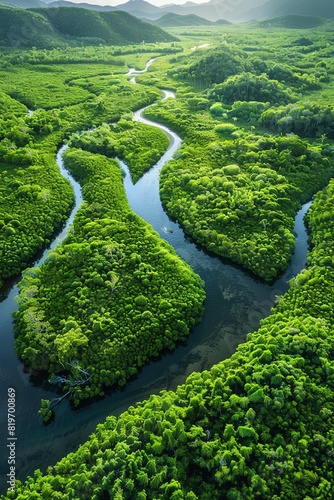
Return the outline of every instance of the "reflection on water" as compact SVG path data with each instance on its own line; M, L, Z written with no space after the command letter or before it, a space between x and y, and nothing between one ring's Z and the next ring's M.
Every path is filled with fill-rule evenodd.
M23 479L37 468L44 470L69 452L75 450L107 415L118 415L128 407L163 389L175 389L193 371L208 369L214 364L230 356L235 350L237 345L245 339L245 335L258 327L260 319L267 315L274 303L276 295L280 295L287 290L287 281L306 265L307 237L302 218L310 204L305 205L297 215L295 226L297 249L287 272L272 286L266 285L235 266L228 264L197 247L183 232L178 224L170 220L162 208L159 196L159 172L163 164L171 158L180 144L179 136L162 126L171 140L171 147L161 160L133 186L126 165L121 164L126 174L124 183L130 205L136 213L149 222L158 233L174 247L179 256L187 262L205 281L206 293L205 312L201 322L193 329L187 342L180 345L171 353L167 353L143 368L135 379L127 384L124 389L113 392L110 396L75 409L66 401L56 408L56 418L49 426L43 426L37 413L41 399L53 399L56 388L25 372L13 349L13 328L11 314L16 308L15 297L17 289L12 282L5 292L0 307L0 329L1 341L0 364L0 394L2 402L6 400L8 387L14 387L16 394L17 479ZM1 432L1 477L5 478L8 471L6 448L6 432ZM75 188L77 199L75 211L81 201L81 189L62 167L60 152L56 158L64 175L71 181ZM1 404L1 429L7 429L7 418L5 406ZM73 219L74 211L61 236L64 237ZM59 236L51 245L56 246L59 242ZM142 120L138 111L134 119ZM2 492L5 487L5 481L1 481ZM164 97L173 97L170 93Z

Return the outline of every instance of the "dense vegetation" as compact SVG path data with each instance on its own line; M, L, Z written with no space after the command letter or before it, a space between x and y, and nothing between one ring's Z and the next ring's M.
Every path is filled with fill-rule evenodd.
M169 212L182 223L186 231L209 250L240 263L266 280L270 280L286 268L294 247L293 227L294 223L294 215L299 206L326 183L334 171L328 160L322 157L321 152L297 138L277 138L250 136L245 139L228 139L218 144L212 137L212 143L206 147L198 140L196 148L192 145L184 148L179 158L164 169L161 178L161 197Z
M9 54L1 59L0 70L0 158L1 190L0 225L0 246L1 250L0 283L5 279L18 273L27 266L36 252L47 245L55 230L63 225L73 203L73 195L68 183L61 177L54 159L57 147L70 132L98 125L106 120L114 121L124 117L116 130L124 130L124 139L120 139L122 134L118 133L118 154L127 158L133 171L133 177L137 179L166 147L166 138L158 132L139 125L132 126L126 117L132 110L149 104L162 95L158 89L129 83L124 75L135 61L147 60L152 54L134 55L128 47L128 53L121 56L111 56L105 48L89 48L80 54L75 50L31 51L15 55ZM123 152L122 144L133 135L138 141L138 151L134 142L132 151ZM29 114L26 106L36 111ZM131 153L137 164L131 163ZM80 64L73 64L80 58ZM150 130L149 138L145 133Z
M178 66L167 72L178 88L176 100L161 103L148 110L147 116L169 124L183 136L184 144L177 158L161 171L161 198L169 213L182 224L186 232L209 250L243 265L259 276L269 281L285 269L294 249L293 218L299 206L327 184L334 171L332 150L326 139L333 137L332 106L317 104L315 96L330 79L334 70L328 62L331 52L322 38L309 42L318 47L324 58L314 56L314 66L310 64L310 56L295 33L284 40L296 43L294 51L286 59L284 46L274 54L271 43L269 47L270 59L264 57L264 50L255 36L245 44L244 34L233 31L233 44L225 43L217 48L197 51L184 62L183 56L177 56ZM201 93L191 91L190 85L206 87ZM179 86L186 79L189 89ZM315 102L304 101L307 93Z
M156 26L152 26L151 24L141 20L124 11L100 11L100 12L74 7L57 7L59 8L39 9L38 12L49 19L52 24L61 34L85 40L87 38L91 41L95 38L97 43L106 43L112 45L125 45L133 43L154 42L164 42L174 40L176 38Z
M333 221L334 185L333 181L327 190L317 196L308 218L313 247L309 262L309 269L292 281L290 290L272 313L231 358L202 373L194 373L174 392L164 392L135 407L131 407L118 418L109 417L77 452L69 454L43 476L39 471L22 486L18 483L15 493L8 493L6 498L56 498L78 498L85 499L120 498L227 499L236 500L259 498L268 499L330 499L333 495L334 437L333 428L334 402L334 324L333 250L334 226Z
M12 47L35 47L42 48L61 47L69 44L74 45L97 45L101 44L126 45L133 43L152 42L161 42L175 40L175 38L158 27L137 18L123 11L109 12L89 10L77 7L66 7L31 9L17 9L12 7L0 6L0 45Z
M73 194L69 183L59 175L59 169L54 160L54 141L36 143L36 136L35 131L31 124L33 119L28 116L26 107L2 91L0 97L0 165L1 187L0 232L1 265L0 270L0 286L5 278L18 274L26 266L37 251L48 244L55 230L62 226L73 203ZM36 125L41 123L34 117ZM43 126L53 127L44 123Z
M125 161L130 171L132 180L134 183L149 169L156 163L166 150L169 144L169 140L165 133L155 127L148 126L138 122L133 122L130 116L122 119L115 125L109 125L105 124L91 131L85 132L71 136L70 145L79 148L95 153L103 154L108 157L113 157L117 156Z
M73 196L72 191L67 181L59 178L59 170L52 155L35 154L31 151L32 159L31 165L24 165L22 156L16 155L11 161L21 162L21 166L13 169L13 163L8 163L1 161L0 173L1 183L1 207L0 230L1 259L0 278L0 286L4 279L17 274L26 267L37 251L48 244L55 230L61 227L66 219L73 202Z
M35 64L24 68L17 61L14 74L0 81L4 105L11 106L16 118L6 117L2 122L1 165L11 165L10 174L30 168L30 153L43 156L71 132L123 117L116 127L102 124L93 133L73 134L71 144L87 149L67 149L65 162L82 185L85 199L65 244L57 248L40 268L25 272L18 303L16 348L29 367L49 371L64 382L75 404L93 395L103 395L109 385L122 385L149 359L184 338L201 312L204 294L200 280L144 221L131 212L126 201L117 162L96 153L129 155L141 162L147 148L161 140L149 129L129 123L129 111L153 101L160 95L155 85L177 89L177 97L151 108L146 114L168 124L182 135L185 142L173 161L162 170L161 193L164 204L194 238L210 250L234 260L268 281L285 269L294 247L293 218L299 206L327 184L334 171L331 112L327 105L333 95L332 33L321 32L309 34L295 33L243 31L233 28L219 47L160 58L152 72L137 78L142 84L128 85L120 74L126 65L116 64L105 75L101 58L106 56L105 48L95 49L95 65L65 66ZM291 281L290 291L278 300L278 305L231 358L202 373L194 373L174 392L164 392L116 417L109 416L85 444L42 474L39 470L25 484L17 483L14 492L8 492L4 498L157 499L216 499L241 500L245 498L322 500L333 498L334 326L333 224L334 181L316 196L307 220L312 248L307 269ZM56 98L50 92L34 96L19 78L39 72L62 87L63 109L55 109ZM24 107L13 98L47 108L26 116ZM238 101L232 103L228 86L230 77L238 86ZM128 137L136 138L139 147L126 151L121 149ZM21 56L40 61L44 56L30 52ZM43 403L43 415L48 419L48 401ZM152 144L143 142L147 129ZM257 83L255 96L250 89L251 82ZM15 167L26 157L27 167ZM69 102L66 106L65 92L70 88ZM144 62L141 53L131 60ZM70 58L82 57L75 51Z
M61 246L56 248L41 267L27 271L20 285L19 311L16 315L16 326L19 332L15 348L29 368L54 372L64 372L67 376L66 389L70 388L78 377L78 365L92 376L88 384L73 386L72 396L76 405L81 399L103 394L105 386L122 385L150 358L159 354L164 348L172 349L178 340L184 339L201 313L204 296L200 279L178 258L173 250L142 220L131 211L126 201L120 169L111 159L78 150L69 150L64 157L67 167L81 183L85 203L76 216L72 232Z

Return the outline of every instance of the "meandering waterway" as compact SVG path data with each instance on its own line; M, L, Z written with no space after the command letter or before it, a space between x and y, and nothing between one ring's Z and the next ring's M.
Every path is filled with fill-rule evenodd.
M66 399L55 409L56 419L49 425L44 427L37 412L41 399L53 399L56 388L39 377L26 373L13 348L13 334L12 313L17 307L14 299L18 292L15 280L11 280L0 292L0 335L1 342L0 359L0 393L1 397L0 418L1 431L0 464L1 492L4 492L8 468L6 450L7 426L6 401L8 388L13 387L16 392L16 456L17 478L23 480L37 468L44 470L85 441L99 423L108 415L118 415L128 407L163 389L175 389L192 371L208 369L214 364L230 356L240 342L244 341L246 334L256 329L260 319L268 315L277 295L283 294L288 288L287 281L305 267L307 252L307 236L303 221L303 217L311 203L306 203L298 213L295 220L296 250L287 272L271 286L264 284L239 268L205 252L186 237L178 223L171 221L162 208L159 195L159 173L162 167L173 155L182 142L169 128L153 123L166 132L170 140L170 148L155 166L133 186L126 164L121 165L126 173L124 184L130 205L134 211L152 225L155 230L174 247L179 256L187 262L205 281L206 292L205 313L202 320L192 331L186 344L180 345L172 352L144 367L136 378L121 389L99 401L95 401L74 410ZM52 249L65 237L82 200L80 187L63 167L61 156L63 148L57 154L57 161L63 175L69 179L74 188L76 196L75 206L64 230L52 243ZM142 110L135 112L134 119L153 124L141 117ZM163 98L173 98L173 93L165 90ZM45 258L45 253L34 265L40 265ZM134 77L136 71L132 70L129 76Z

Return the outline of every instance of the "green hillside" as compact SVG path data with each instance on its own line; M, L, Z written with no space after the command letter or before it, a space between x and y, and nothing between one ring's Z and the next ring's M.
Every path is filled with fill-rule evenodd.
M113 12L107 11L105 12L101 12L100 15L112 31L119 33L123 38L133 43L150 42L155 42L157 41L162 42L176 40L176 38L162 30L159 26L153 26L149 23L141 20L124 11L119 11Z
M291 15L317 17L333 19L334 17L334 3L330 0L319 0L315 2L312 0L268 0L254 8L250 8L240 13L239 19L250 20L254 19L261 20L266 20Z
M159 42L175 40L175 38L165 32L159 27L140 20L125 12L100 12L74 7L67 7L24 10L4 6L0 6L0 45L14 47L29 47L46 48L63 46L67 44L96 44L103 43L117 45L146 42Z
M313 16L291 15L287 15L279 17L260 22L259 25L261 27L273 27L295 29L307 29L319 27L325 23L325 19L318 17Z
M34 46L39 47L61 46L64 45L64 40L55 30L51 23L43 16L36 12L8 7L4 6L0 6L0 45L14 47L30 47Z

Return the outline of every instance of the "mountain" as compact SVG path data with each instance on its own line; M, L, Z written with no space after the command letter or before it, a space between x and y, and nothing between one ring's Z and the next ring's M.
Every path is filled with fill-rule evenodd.
M154 20L161 18L164 14L169 13L185 16L194 15L213 22L223 19L234 20L239 19L241 15L250 9L256 8L265 3L265 0L212 0L200 4L189 1L182 5L172 4L166 5L162 7L158 7L144 0L131 0L113 7L107 5L103 6L86 3L76 3L66 0L0 0L0 4L4 4L24 8L70 7L77 8L85 8L90 10L103 11L112 11L119 10L127 12L139 18Z
M318 17L334 19L334 1L332 0L268 0L265 4L259 7L250 9L242 14L241 18L245 20L256 19L260 20L279 17L289 15L316 16Z
M102 11L111 11L120 10L115 7L109 6L105 6L95 5L87 3L74 3L70 1L65 0L61 0L55 1L52 0L47 3L45 0L44 5L42 1L41 3L40 7L46 7L50 8L55 7L70 7L83 8L91 10ZM18 1L16 0L9 0L12 1Z
M232 0L228 1L224 0L211 0L208 2L200 4L192 2L187 2L182 5L174 5L174 4L163 6L161 10L181 15L187 15L192 14L211 21L216 21L220 19L226 19L231 21L240 19L241 13L245 12L251 8L257 7L265 3L265 0ZM142 0L131 0L135 2Z
M0 0L0 4L4 4L22 8L55 7L61 7L84 8L101 12L106 11L124 11L142 19L157 20L161 19L164 14L175 14L179 16L196 16L209 21L215 22L222 19L232 20L249 20L253 19L262 20L281 17L289 15L314 16L334 19L334 0L328 0L275 0L212 0L200 4L189 1L181 5L171 4L158 7L144 0L130 0L115 7L95 5L87 3L76 4L67 0L18 0ZM164 22L170 23L173 17L162 20L163 26L167 26ZM175 26L184 25L178 23L175 17ZM189 25L194 25L189 17L187 21L192 23Z
M138 17L143 17L149 19L153 18L156 16L161 16L164 12L158 7L149 3L144 0L130 0L127 2L116 6L117 9L130 13L133 15L137 15L138 12Z
M264 3L266 0L212 0L200 4L192 2L187 2L183 5L171 4L165 5L159 8L144 0L130 0L125 3L116 6L117 9L125 11L142 18L157 20L165 13L171 13L184 16L193 15L200 17L213 22L222 19L232 20L237 19L240 12L244 12L250 8L256 7Z
M147 42L172 41L177 39L164 31L159 27L143 21L126 12L116 11L96 11L74 7L45 8L33 9L17 9L0 5L0 46L6 46L47 48L69 44L85 43L89 44L98 43L121 45L140 43L144 40Z
M206 19L199 17L195 15L180 15L171 13L167 13L163 15L163 16L156 20L151 22L161 27L167 27L190 26L204 26L213 25L213 22L209 21Z
M36 8L40 7L45 6L44 2L43 1L35 0L0 0L0 6L4 5L5 6L20 8L26 9L31 8Z
M163 28L171 27L190 26L210 26L217 25L232 24L228 21L223 19L213 22L208 20L192 14L186 15L181 15L170 13L166 13L161 17L155 20L150 20L150 22Z
M266 28L271 27L283 28L294 29L309 29L318 27L329 21L322 18L311 16L291 15L287 15L262 21L256 23L258 27L262 27Z

